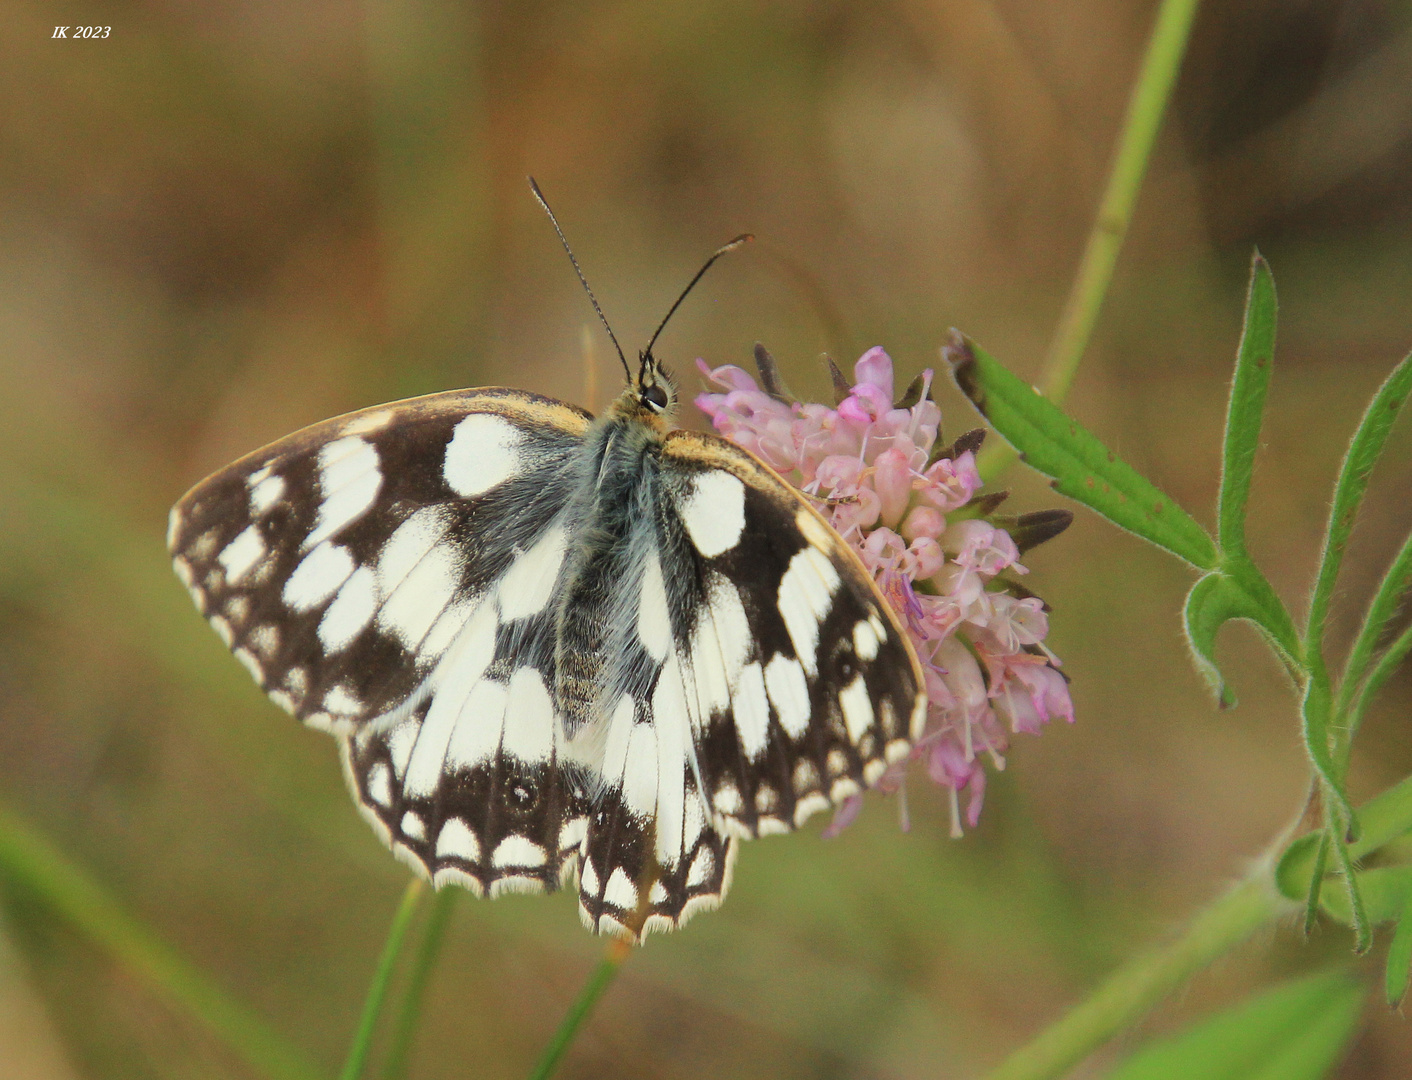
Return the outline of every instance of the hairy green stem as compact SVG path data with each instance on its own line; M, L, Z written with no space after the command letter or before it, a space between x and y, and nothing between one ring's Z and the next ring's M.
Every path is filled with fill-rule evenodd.
M360 1021L343 1068L339 1075L341 1080L358 1080L365 1066L376 1027L393 973L413 917L419 905L426 884L421 878L413 878L407 885L395 914L381 955L366 997Z
M1250 875L1196 916L1181 934L1167 945L1156 947L1125 964L1079 1005L988 1074L985 1080L1055 1080L1117 1034L1129 1028L1200 970L1295 905L1280 896L1273 882L1273 860L1265 857Z
M1178 75L1199 0L1163 0L1125 117L1108 183L1046 360L1041 389L1052 401L1061 401L1067 392L1085 350L1125 238L1158 131Z
M1088 344L1131 221L1133 209L1145 175L1156 136L1176 82L1198 5L1198 0L1162 0L1140 70L1130 98L1104 194L1053 337L1038 384L1045 396L1058 405L1065 398ZM1010 446L995 443L983 454L982 473L990 479L1012 464L1017 453Z
M616 939L609 944L603 957L592 972L530 1075L530 1080L548 1080L561 1060L585 1020L615 977L623 962L631 951L631 945Z
M455 888L447 887L437 891L423 931L421 941L413 958L407 986L398 1009L381 1075L384 1080L399 1080L405 1074L415 1033L420 1020L426 989L440 952L449 920L458 892Z
M20 818L0 807L0 873L39 897L131 970L147 980L169 1004L195 1018L259 1074L277 1080L316 1080L327 1074L266 1025L264 1021L229 996L143 924L126 912L115 898Z

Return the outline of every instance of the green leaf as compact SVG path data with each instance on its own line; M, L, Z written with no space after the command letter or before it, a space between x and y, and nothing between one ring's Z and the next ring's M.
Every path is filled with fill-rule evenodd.
M1397 615L1404 595L1412 585L1412 535L1409 535L1382 580L1370 604L1362 626L1347 659L1340 684L1338 713L1344 714L1365 676L1378 642L1388 630ZM1348 715L1350 727L1355 727L1360 717Z
M1385 980L1385 996L1390 1007L1397 1008L1405 997L1412 974L1412 890L1409 890L1404 907L1386 957Z
M1184 1033L1154 1042L1108 1074L1107 1080L1288 1080L1319 1080L1333 1067L1354 1031L1361 1009L1362 988L1343 971L1334 971L1290 982L1207 1019Z
M1259 627L1291 666L1299 667L1299 644L1293 622L1266 579L1244 555L1223 559L1222 568L1199 579L1189 593L1184 611L1185 628L1196 666L1210 684L1223 708L1235 705L1234 696L1225 685L1214 660L1215 639L1220 627L1232 619L1247 619Z
M1086 505L1119 526L1171 552L1202 570L1214 569L1218 560L1215 545L1203 528L1182 509L1077 422L955 330L950 343L944 351L956 383L993 427L1020 452L1024 461L1053 479L1056 490Z
M1257 252L1253 258L1242 332L1229 402L1223 451L1223 466L1218 511L1218 543L1226 556L1245 553L1245 514L1274 353L1277 304L1272 276L1266 262Z
M1412 866L1400 865L1367 869L1357 873L1360 894L1364 905L1364 914L1370 926L1398 919L1412 897ZM1353 917L1345 890L1326 890L1322 904L1324 911L1337 921L1352 926Z
M1374 466L1382 452L1393 425L1412 388L1412 353L1405 357L1375 394L1353 437L1338 476L1320 564L1310 605L1308 628L1308 647L1311 654L1320 653L1324 628L1343 556Z
M1356 860L1366 857L1391 842L1412 831L1412 775L1363 804L1358 810L1361 833L1359 839L1349 846L1349 855ZM1276 881L1281 892L1289 899L1299 901L1306 896L1315 868L1318 844L1324 832L1313 832L1298 838L1288 846L1276 869Z

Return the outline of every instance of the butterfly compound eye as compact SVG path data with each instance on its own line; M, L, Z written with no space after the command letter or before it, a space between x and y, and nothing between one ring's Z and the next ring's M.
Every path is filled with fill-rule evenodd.
M655 412L665 411L669 402L666 390L660 385L654 384L643 388L641 395L641 401Z

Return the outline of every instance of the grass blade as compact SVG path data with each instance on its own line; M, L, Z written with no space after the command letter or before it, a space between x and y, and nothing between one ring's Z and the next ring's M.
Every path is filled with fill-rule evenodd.
M431 974L439 957L446 930L458 893L456 888L446 887L436 891L418 949L413 959L408 981L394 1024L388 1052L381 1073L383 1080L399 1080L405 1074Z
M265 1022L230 997L138 920L124 911L118 901L28 825L4 808L0 808L0 872L32 891L130 969L147 980L172 1007L194 1018L260 1074L275 1080L317 1080L327 1075L301 1052L267 1026Z
M343 1068L339 1075L340 1080L357 1080L362 1075L388 988L410 924L422 897L426 884L421 878L414 878L409 881L392 921L386 941L366 997L360 1021Z
M530 1080L548 1080L569 1048L579 1029L615 977L631 949L630 944L615 938L608 946L603 957L591 974L530 1075Z

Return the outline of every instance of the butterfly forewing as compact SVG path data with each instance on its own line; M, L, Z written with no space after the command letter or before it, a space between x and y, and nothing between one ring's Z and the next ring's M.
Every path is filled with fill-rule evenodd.
M314 726L343 730L401 706L417 691L473 609L478 596L507 569L517 550L537 536L567 496L566 462L577 450L590 418L577 409L523 392L491 389L440 394L335 418L302 430L230 465L189 491L172 511L168 543L177 569L202 612L272 698Z

